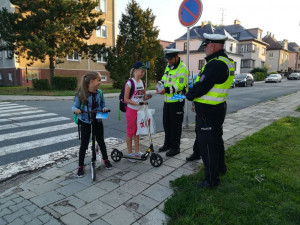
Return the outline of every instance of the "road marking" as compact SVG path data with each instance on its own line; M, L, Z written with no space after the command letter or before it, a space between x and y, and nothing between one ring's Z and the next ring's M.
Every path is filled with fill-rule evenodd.
M77 125L73 122L74 123L69 123L65 124L52 126L48 127L35 129L31 130L18 132L8 133L1 135L0 136L0 142L19 138L24 137L36 135L51 132L56 131L77 127Z
M21 108L25 108L29 106L24 105L20 105L10 106L12 105L6 106L7 105L3 106L0 106L0 110L2 111L12 109Z
M0 114L0 118L3 117L16 116L29 114L33 114L42 112L46 112L43 110L36 110L34 111L29 111L19 112L3 113Z
M30 110L33 111L37 109L35 108L30 107L27 107L23 108L11 109L5 110L1 110L1 113L15 112L20 111Z
M32 150L39 147L42 147L50 145L68 141L78 139L78 134L77 132L75 133L70 133L63 135L56 136L48 138L31 141L19 144L12 145L3 147L0 147L0 156L19 152L28 150Z
M52 116L57 116L57 114L53 113L47 113L43 114L33 115L28 116L14 117L9 118L5 119L0 119L0 122L12 122L18 120L26 119L37 118Z
M2 130L14 128L23 127L27 126L38 125L53 122L59 122L67 120L70 120L70 118L62 117L55 117L57 118L52 118L41 120L25 122L10 124L2 125L0 128L0 130Z

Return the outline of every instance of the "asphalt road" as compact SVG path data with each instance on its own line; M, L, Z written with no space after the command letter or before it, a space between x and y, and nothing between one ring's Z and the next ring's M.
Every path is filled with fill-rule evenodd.
M253 87L237 87L230 90L227 103L228 103L228 114L258 103L267 101L283 95L286 95L300 90L300 80L290 81L285 79L280 83L269 83L259 82L255 83ZM73 115L71 108L73 101L69 100L63 100L61 101L22 101L12 102L16 104L34 107L36 111L40 109L50 113L58 114L47 118L56 118L58 119L51 123L51 126L56 126L67 123L73 123ZM78 139L67 140L57 143L54 139L51 143L32 149L29 148L15 153L4 155L0 155L0 165L2 165L32 157L61 150L75 146L78 146L80 143ZM125 114L121 112L121 121L118 120L118 97L106 98L106 104L111 110L108 119L104 121L105 133L105 138L113 137L122 139L124 140L126 136L126 123ZM72 127L67 129L41 133L41 134L25 136L9 140L0 141L0 148L5 149L5 146L12 146L34 141L44 140L48 138L77 133L77 127ZM154 108L156 111L154 116L156 123L156 132L163 131L162 120L162 115L163 97L159 95L154 94L152 99L149 102L149 108ZM21 132L22 131L30 133L30 130L42 128L46 127L50 125L37 122L37 124L29 126L18 127L17 132ZM193 123L196 115L190 111L191 102L188 102L188 115L189 123ZM15 129L0 129L0 135L4 136L7 134L16 132ZM34 120L38 121L42 118L25 118L23 119L19 119L19 122L34 121ZM15 123L17 121L0 122L0 126ZM63 120L62 117L66 117L70 120Z

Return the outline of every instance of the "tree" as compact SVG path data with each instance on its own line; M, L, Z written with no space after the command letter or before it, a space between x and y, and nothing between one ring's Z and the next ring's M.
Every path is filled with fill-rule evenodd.
M149 61L151 66L148 72L148 78L151 79L154 75L154 67L157 56L163 50L159 43L158 38L159 30L154 25L155 16L153 15L152 10L148 8L144 11L142 10L140 6L135 0L131 0L127 6L125 14L122 14L119 24L119 35L117 40L116 47L108 49L108 54L106 68L110 73L110 77L114 80L114 88L122 88L129 75L130 71L135 61Z
M15 7L15 13L10 13L5 7L0 12L0 35L4 42L0 48L0 50L8 50L12 51L19 57L27 58L32 65L34 61L41 60L43 63L49 56L50 78L54 77L55 64L62 62L59 58L63 58L76 52L84 56L93 58L96 52L104 51L104 44L100 44L88 45L86 41L91 37L93 31L98 28L103 24L103 20L99 18L102 13L93 11L98 3L93 0L9 0Z

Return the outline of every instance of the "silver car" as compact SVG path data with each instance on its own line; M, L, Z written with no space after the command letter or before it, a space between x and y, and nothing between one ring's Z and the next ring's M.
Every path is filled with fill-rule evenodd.
M268 82L277 82L275 83L281 82L282 78L283 77L279 74L270 74L265 80L266 84Z

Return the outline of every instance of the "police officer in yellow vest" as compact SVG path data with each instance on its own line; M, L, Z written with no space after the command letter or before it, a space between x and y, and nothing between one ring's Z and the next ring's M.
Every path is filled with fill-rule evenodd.
M178 55L179 49L166 49L165 52L165 56L168 61L168 63L161 81L157 84L161 85L162 89L157 89L157 94L164 94L163 120L163 125L165 133L165 138L163 146L159 150L159 152L163 152L167 151L165 156L174 156L180 153L180 141L182 130L182 126L184 114L184 106L185 102L184 99L176 100L171 100L171 97L175 94L184 94L187 86L188 70L185 65L180 59Z
M223 48L227 36L219 34L208 34L204 33L203 35L205 39L201 44L204 48L207 57L205 59L207 63L202 69L196 80L194 87L186 94L187 99L194 102L196 113L196 133L199 146L197 149L199 149L205 168L205 180L195 185L199 188L216 186L220 184L219 174L225 174L227 170L224 158L225 152L224 143L222 138L223 132L223 123L225 118L227 106L226 102L228 93L229 90L234 78L234 63L226 54Z

